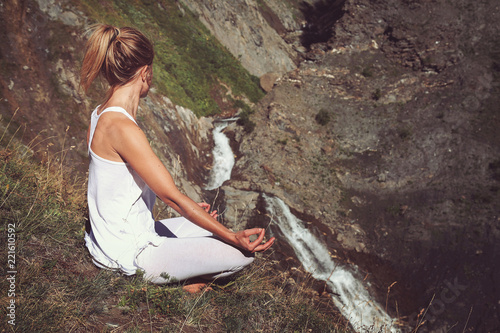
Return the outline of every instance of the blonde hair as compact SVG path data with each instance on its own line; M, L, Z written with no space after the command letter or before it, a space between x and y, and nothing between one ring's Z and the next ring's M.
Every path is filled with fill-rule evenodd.
M152 65L154 57L154 52L153 45L146 36L136 29L128 27L118 28L110 25L98 24L90 28L91 35L86 45L86 49L81 70L80 84L86 93L93 81L101 74L110 85L107 95L108 100L115 87L125 84L134 78L139 73L139 69L147 65Z

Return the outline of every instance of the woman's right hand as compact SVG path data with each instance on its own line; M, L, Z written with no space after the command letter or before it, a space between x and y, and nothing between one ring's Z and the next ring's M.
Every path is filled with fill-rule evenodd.
M275 238L273 237L263 244L263 242L265 235L265 229L259 228L254 228L252 229L248 229L240 231L235 233L236 243L235 245L252 253L264 251L271 247L275 240ZM252 242L250 239L250 236L259 234L258 235L257 239Z
M201 207L215 219L217 220L217 219L219 215L217 214L217 210L210 211L211 205L207 203L203 202L197 204Z

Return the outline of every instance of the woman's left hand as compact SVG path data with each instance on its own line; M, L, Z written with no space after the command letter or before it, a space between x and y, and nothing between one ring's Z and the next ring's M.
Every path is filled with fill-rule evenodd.
M253 253L256 252L262 252L270 248L273 243L274 243L275 239L274 237L264 242L265 234L265 229L261 228L254 228L240 231L233 233L233 237L234 245L238 247ZM204 203L198 203L199 206L204 209L204 211L208 213L215 219L217 219L218 215L216 210L210 212L210 204L202 202ZM250 240L250 236L254 236L252 235L257 235L256 239L253 241Z
M275 237L273 237L266 242L264 242L265 233L265 229L261 228L255 228L251 229L247 229L235 233L236 243L237 246L253 253L256 252L262 252L270 248L275 241ZM252 242L249 237L253 235L258 235L257 239Z

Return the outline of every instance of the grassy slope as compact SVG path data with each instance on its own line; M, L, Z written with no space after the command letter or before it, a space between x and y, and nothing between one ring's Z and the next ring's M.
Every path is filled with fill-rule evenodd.
M182 13L175 1L144 1L106 0L108 1L86 0L73 3L96 22L112 24L118 26L133 26L144 32L155 43L154 83L160 93L170 97L174 103L191 109L199 116L213 115L220 112L220 105L215 102L227 93L226 85L230 88L233 96L237 99L245 98L252 102L256 102L264 95L258 84L258 78L250 75L232 55L221 45L199 21L195 16L186 9Z
M86 217L85 188L83 179L70 179L61 168L64 152L59 157L44 164L31 160L28 148L4 136L0 148L0 192L1 244L7 244L8 233L15 235L14 248L9 249L15 254L15 267L7 267L8 250L6 246L0 247L1 266L4 271L16 270L14 288L6 278L0 280L2 307L1 331L32 332L108 331L131 332L156 331L222 332L279 332L333 332L346 331L346 324L335 310L328 295L319 296L310 289L314 281L301 272L302 281L298 283L291 280L292 275L297 276L297 272L278 272L277 263L259 257L252 267L232 279L214 282L211 290L199 295L183 293L181 284L158 286L145 283L140 276L128 277L115 273L100 270L93 265L83 244L83 236ZM5 306L15 300L15 326L8 325ZM16 295L7 295L6 290L12 290Z

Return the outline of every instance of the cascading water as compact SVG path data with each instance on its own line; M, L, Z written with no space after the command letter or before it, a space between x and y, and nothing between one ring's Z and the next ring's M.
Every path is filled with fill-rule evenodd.
M295 217L287 206L281 199L264 195L268 211L292 247L305 269L311 273L315 279L325 281L336 294L332 296L335 304L357 332L399 332L389 315L372 299L362 283L354 275L350 270L333 262L327 248L322 244L302 225L302 221Z
M281 199L264 195L267 205L267 209L272 216L306 270L312 273L314 278L325 281L336 294L332 296L335 304L357 332L399 332L389 315L371 298L363 283L355 277L352 271L333 262L327 248L318 241L307 229L302 226L302 222L291 213L289 208ZM215 123L213 135L215 145L213 151L214 163L206 189L211 190L220 187L225 181L230 179L232 169L235 162L234 156L229 144L229 140L222 131L227 127L228 122Z
M230 179L232 169L235 163L235 159L229 143L229 139L222 131L228 126L228 122L224 122L220 123L216 123L213 132L214 145L213 154L213 166L210 174L209 181L206 187L207 190L212 190L221 186L225 181Z

